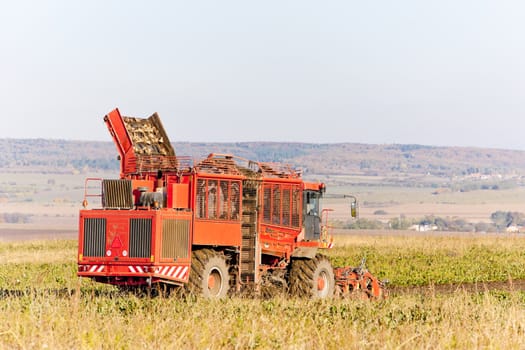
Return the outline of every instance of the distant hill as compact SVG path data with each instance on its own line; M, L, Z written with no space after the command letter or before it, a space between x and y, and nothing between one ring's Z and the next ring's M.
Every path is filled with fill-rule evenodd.
M305 174L390 176L395 175L431 175L439 177L465 176L471 174L518 176L525 176L525 151L477 148L453 147L435 147L431 146L394 144L380 145L349 143L327 144L272 142L206 143L175 142L173 145L178 155L190 156L197 160L205 157L210 153L223 153L232 154L249 159L270 162L284 162L303 169ZM0 139L0 172L34 172L57 173L82 172L88 169L119 170L116 148L112 142L73 141L37 139Z

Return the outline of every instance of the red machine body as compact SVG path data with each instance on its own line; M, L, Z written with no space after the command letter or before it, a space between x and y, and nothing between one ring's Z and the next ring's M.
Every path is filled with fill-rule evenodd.
M210 297L222 297L228 293L246 290L258 291L266 284L295 288L301 294L319 296L332 294L336 284L333 270L325 258L317 254L318 249L330 247L331 241L322 227L320 201L325 189L324 184L304 182L299 172L289 167L250 161L229 155L213 154L195 164L189 157L177 157L156 113L147 119L123 117L117 108L103 118L117 146L121 163L121 173L118 179L87 179L86 187L85 209L80 211L79 228L78 275L106 283L131 286L158 283L183 286ZM101 198L100 207L88 209L90 196ZM314 264L310 273L303 273L305 264Z

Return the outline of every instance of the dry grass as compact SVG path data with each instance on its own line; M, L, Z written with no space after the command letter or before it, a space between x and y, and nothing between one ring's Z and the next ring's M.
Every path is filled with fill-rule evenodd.
M520 291L489 291L478 293L459 292L452 294L426 293L394 296L381 302L370 302L352 299L317 301L280 297L267 300L236 298L217 301L174 297L143 297L117 292L114 288L77 279L75 275L76 246L73 240L30 243L0 244L0 259L11 261L0 266L0 281L3 294L0 300L0 348L15 349L225 349L356 349L366 347L386 349L443 348L447 349L486 348L522 348L525 334L525 294ZM385 236L377 235L338 237L339 248L332 255L359 255L359 250L376 247L378 254L390 255L396 252L402 256L408 247L422 256L435 256L441 248L463 257L474 248L485 247L512 257L516 249L523 249L519 239L504 239L497 237L443 237ZM35 253L38 261L28 260L24 250ZM493 265L497 270L502 262L496 259ZM479 263L474 259L467 263L474 266ZM399 269L400 265L393 263L392 269Z
M73 240L39 240L30 242L18 241L0 244L0 260L4 264L21 264L28 263L32 264L36 263L41 264L73 262L76 256L74 252L77 248L77 241Z
M312 349L360 348L367 347L391 349L396 348L519 348L523 341L525 325L524 298L522 293L475 295L464 293L443 297L424 298L417 296L395 297L379 304L355 300L314 301L276 298L271 300L229 299L223 301L185 300L174 298L139 298L133 295L106 294L96 295L85 294L65 297L31 294L3 299L0 303L0 339L5 347L20 348L134 349L139 348L195 349L246 348L277 349L281 348Z

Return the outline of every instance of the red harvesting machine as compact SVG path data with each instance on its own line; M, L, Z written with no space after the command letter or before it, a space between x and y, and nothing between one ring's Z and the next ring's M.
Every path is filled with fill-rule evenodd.
M212 154L196 163L190 157L177 157L157 113L146 119L121 116L119 110L115 109L105 116L104 120L117 147L121 166L119 179L86 179L85 197L79 219L78 276L90 278L96 281L125 287L158 285L177 286L204 297L219 298L231 294L245 292L259 294L269 290L288 290L294 295L318 298L330 297L336 293L347 294L358 290L366 297L376 298L384 295L383 283L369 273L363 266L356 268L347 267L333 268L329 260L318 252L331 247L332 241L326 221L321 217L329 211L321 211L321 200L325 191L325 184L302 181L300 172L282 165L250 161L226 154ZM352 216L356 216L357 200L349 195ZM88 208L88 200L97 202L98 208Z

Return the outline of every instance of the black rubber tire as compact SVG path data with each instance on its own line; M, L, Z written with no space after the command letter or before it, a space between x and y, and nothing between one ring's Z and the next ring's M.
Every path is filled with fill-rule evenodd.
M216 252L210 249L203 249L192 252L192 264L189 278L188 287L189 291L193 294L207 298L214 299L219 299L227 296L229 289L229 280L228 265L224 254Z
M291 294L297 296L318 299L330 298L334 296L335 286L335 281L333 269L329 260L324 255L318 255L313 259L296 259L292 261L289 277L289 282Z

